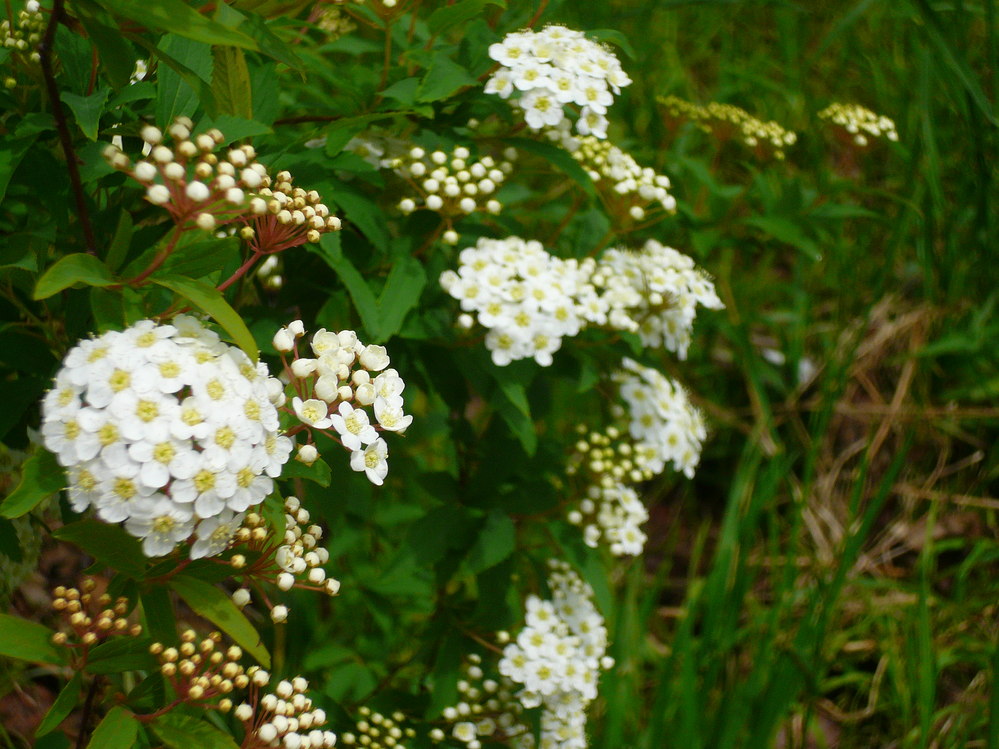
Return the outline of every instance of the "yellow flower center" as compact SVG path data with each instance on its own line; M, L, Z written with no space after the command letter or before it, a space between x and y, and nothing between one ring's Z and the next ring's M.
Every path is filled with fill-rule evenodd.
M136 407L136 416L142 421L147 423L152 421L159 416L159 408L157 402L145 400L140 400Z
M94 362L99 360L103 358L107 355L108 351L108 347L104 346L95 348L91 351L88 357L88 362Z
M203 364L213 360L216 357L209 350L205 349L199 349L194 355L196 360L199 364Z
M152 531L156 534L167 534L172 531L176 523L175 519L167 515L156 517L152 524Z
M182 410L181 419L186 426L194 426L203 422L203 417L197 409L193 407L187 407Z
M65 388L59 392L57 399L58 404L61 406L66 406L71 403L75 396L75 392L69 388Z
M153 457L158 463L167 464L172 461L176 454L176 450L172 443L168 442L164 442L155 446L153 453Z
M261 414L260 404L254 400L248 400L244 405L244 413L248 419L255 421L260 420Z
M245 489L249 488L256 477L256 474L250 469L245 467L239 471L237 475L237 483L240 487Z
M257 372L255 367L249 363L245 362L239 366L239 370L243 377L253 382L257 377Z
M365 452L364 462L365 460L365 466L370 469L374 469L378 465L380 461L379 455L373 450L369 450Z
M129 373L116 368L109 379L109 385L114 392L120 392L129 386L131 378Z
M215 443L224 449L228 450L232 447L236 439L236 435L230 427L226 426L217 430L215 436Z
M159 364L159 371L162 377L170 379L175 378L181 373L181 369L180 365L173 361L170 361Z
M76 485L80 488L86 491L91 491L97 486L97 481L93 474L86 469L81 469L77 476Z
M118 429L114 424L108 423L100 428L97 433L98 439L103 446L106 447L118 441Z
M210 398L214 400L220 400L225 394L225 386L217 379L213 379L206 384L206 391Z
M136 345L141 348L148 348L157 342L158 338L152 331L147 331L136 338Z
M193 481L195 487L199 493L205 492L215 487L215 474L207 470L203 469L195 475Z
M69 440L74 440L79 436L80 430L79 424L74 420L67 421L64 426L64 436Z
M131 479L120 477L115 480L113 491L119 498L126 501L132 498L137 492L135 484Z

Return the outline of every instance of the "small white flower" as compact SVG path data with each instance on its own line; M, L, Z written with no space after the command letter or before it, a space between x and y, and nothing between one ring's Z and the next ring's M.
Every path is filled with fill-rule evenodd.
M388 471L387 456L388 452L387 445L383 439L378 438L363 450L357 450L352 453L350 463L351 469L358 472L364 471L369 480L376 485L382 485Z
M309 399L305 401L296 396L292 400L293 409L297 417L304 423L314 428L321 429L327 429L332 425L332 421L328 415L328 406L324 401L317 399Z

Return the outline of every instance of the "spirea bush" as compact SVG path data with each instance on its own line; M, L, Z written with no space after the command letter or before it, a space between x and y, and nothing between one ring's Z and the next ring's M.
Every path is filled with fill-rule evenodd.
M648 486L676 486L693 477L711 430L683 361L701 345L701 325L724 307L712 279L712 255L680 248L679 195L655 149L619 142L614 102L644 65L591 34L512 2L249 2L214 3L30 0L1 25L0 226L7 238L0 266L6 399L0 429L15 472L0 508L0 553L26 559L21 523L41 533L41 554L60 553L64 579L51 579L52 607L25 604L0 618L0 650L13 680L59 686L20 743L81 746L309 747L350 746L584 747L603 678L617 667L611 653L621 558L641 556L648 541ZM875 131L837 115L825 115L852 133Z

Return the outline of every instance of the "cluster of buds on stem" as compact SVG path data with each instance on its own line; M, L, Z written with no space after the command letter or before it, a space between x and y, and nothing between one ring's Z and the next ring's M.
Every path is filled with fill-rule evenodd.
M234 227L256 256L279 252L308 242L317 243L323 233L340 230L341 222L321 200L318 192L293 186L293 176L286 170L271 176L266 166L256 161L257 155L252 145L244 145L215 153L228 139L215 127L196 135L193 123L188 117L178 117L165 133L151 124L142 129L141 136L148 151L148 158L134 162L113 144L105 150L105 157L112 167L127 174L145 187L147 201L166 209L179 228L192 224L205 231L214 231L221 227Z
M390 717L371 710L366 706L361 706L358 711L361 717L356 722L356 732L341 732L340 737L340 743L345 746L360 746L366 749L407 749L404 740L414 738L416 734L415 730L410 727L403 728L400 724L406 717L400 712L394 712Z
M899 138L894 121L888 117L880 115L858 104L847 104L836 102L818 113L818 117L833 124L837 129L837 134L854 145L862 148L870 145L870 139L884 138L890 141L898 141Z
M130 609L129 600L124 597L113 599L107 594L95 595L96 581L92 578L85 578L79 588L59 586L53 589L52 606L65 620L71 632L60 631L53 635L52 640L54 644L70 648L75 660L85 662L89 650L115 636L139 636L142 632L142 625L129 623L127 616Z
M37 0L28 0L24 9L18 12L16 20L5 18L0 22L0 47L10 51L15 61L37 65L40 61L38 46L43 37L46 21ZM16 78L7 75L4 80L5 88L14 88L17 84ZM11 6L7 5L8 13Z
M245 689L250 683L249 677L239 661L244 653L238 646L233 645L223 650L220 646L223 637L220 632L214 631L199 641L195 630L187 629L181 635L180 647L166 647L163 643L155 642L148 648L160 664L160 672L169 682L180 700L202 707L211 707L226 713L232 709L233 701L227 696L235 689Z
M278 543L267 529L261 516L256 512L247 513L243 526L236 534L237 541L246 544L248 549L259 553L255 562L247 567L245 555L237 554L229 562L247 579L253 583L270 582L283 592L293 587L323 593L332 597L339 593L340 581L328 576L322 566L329 561L329 551L320 545L323 535L322 527L309 523L311 517L295 496L285 499L285 529L282 543ZM271 618L275 622L285 622L289 613L288 606L273 603L262 593L262 598L269 609ZM244 586L233 593L233 601L241 608L247 605L251 598L250 590Z
M704 106L684 100L675 96L658 97L658 102L664 107L670 120L675 122L690 121L703 131L712 134L721 142L736 139L754 150L757 155L763 157L771 155L778 160L785 159L785 148L794 145L798 139L796 133L786 129L775 121L762 121L740 108L730 104L711 102Z
M258 749L281 746L287 749L316 749L333 747L338 739L332 731L321 729L326 723L326 712L320 708L313 708L312 700L305 693L308 688L308 681L301 677L281 681L274 685L273 692L261 694L261 690L270 683L270 674L254 665L247 670L251 686L249 699L233 709L233 716L244 725L246 737L242 745L243 749Z

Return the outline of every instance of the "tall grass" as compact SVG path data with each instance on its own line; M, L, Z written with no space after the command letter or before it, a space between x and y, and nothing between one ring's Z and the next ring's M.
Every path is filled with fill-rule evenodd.
M990 311L998 289L996 185L998 50L995 2L888 0L789 2L661 0L655 3L553 4L552 18L619 30L631 43L640 74L616 113L616 140L672 176L688 210L657 232L715 272L728 310L699 324L707 342L683 374L705 393L716 432L693 487L660 486L657 509L663 538L623 576L624 601L612 617L618 666L601 687L607 703L594 742L598 747L999 747L996 492L999 480L995 441L999 419L999 325ZM669 129L654 101L663 94L732 103L798 131L800 139L785 163L758 161L731 143L723 148L694 128ZM845 171L815 113L832 101L855 101L896 120L901 142L872 148ZM780 237L753 229L746 219L758 215L784 222ZM764 358L766 349L783 353L783 365Z

